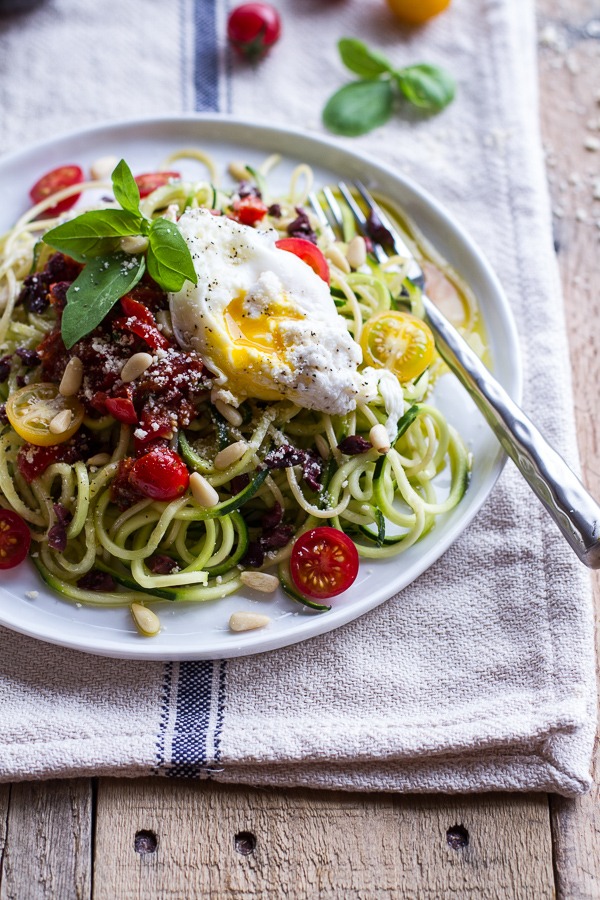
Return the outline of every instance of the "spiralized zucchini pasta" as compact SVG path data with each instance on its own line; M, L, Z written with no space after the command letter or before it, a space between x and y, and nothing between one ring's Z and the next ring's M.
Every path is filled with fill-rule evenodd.
M0 566L7 568L25 556L30 534L33 561L45 583L71 601L100 605L131 605L141 634L153 635L160 627L148 608L155 600L211 602L249 587L268 592L281 587L296 601L319 612L329 609L328 599L350 588L361 560L389 559L414 545L459 503L468 485L469 455L458 433L429 398L441 365L423 315L420 290L406 278L406 260L394 256L380 265L349 218L337 240L325 233L307 201L313 177L308 165L297 166L284 193L272 192L274 156L257 169L232 162L226 186L221 186L213 161L200 150L185 149L169 157L154 172L134 176L125 162L98 161L107 172L86 182L80 168L70 165L46 174L31 191L35 204L0 240ZM466 290L462 292L463 330L475 332L475 313ZM431 250L428 265L441 277L458 282ZM182 158L188 170L198 167L198 179L178 173Z

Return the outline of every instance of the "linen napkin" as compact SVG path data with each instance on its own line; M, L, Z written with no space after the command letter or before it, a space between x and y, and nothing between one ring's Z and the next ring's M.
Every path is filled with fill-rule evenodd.
M159 664L103 659L47 645L0 628L0 778L8 780L92 774L141 775L151 772L260 784L403 791L553 790L568 795L589 789L595 703L591 600L588 577L510 463L482 512L442 559L400 595L338 631L279 651L242 659ZM402 30L381 0L274 0L283 20L283 36L268 58L252 69L232 57L223 41L228 6L224 0L134 0L84 4L71 0L49 0L32 13L0 19L1 152L80 126L108 119L199 110L230 112L261 122L296 125L322 133L320 112L327 98L347 78L334 47L341 36L360 36L400 65L424 61L446 66L458 80L457 99L441 116L430 118L399 116L378 131L346 143L395 166L428 188L475 237L500 276L517 320L525 372L524 406L558 450L576 465L569 369L536 115L535 31L532 0L455 0L446 13L419 30Z

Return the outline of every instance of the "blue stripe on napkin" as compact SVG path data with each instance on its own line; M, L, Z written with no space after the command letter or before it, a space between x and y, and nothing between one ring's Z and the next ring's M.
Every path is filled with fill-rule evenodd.
M195 0L194 9L194 24L195 46L194 70L195 108L198 111L219 111L217 34L216 25L216 0Z
M165 665L161 714L156 744L155 773L176 777L210 777L213 768L219 761L226 686L226 662L222 660L204 660L195 662L169 663ZM192 9L195 44L192 65L196 111L219 111L219 80L216 21L216 0L194 0ZM186 43L181 41L182 72L190 71L185 59ZM190 24L183 19L182 30Z
M226 664L224 660L203 660L195 662L169 663L165 666L159 732L157 736L154 773L174 777L209 778L220 760L220 747L224 708Z

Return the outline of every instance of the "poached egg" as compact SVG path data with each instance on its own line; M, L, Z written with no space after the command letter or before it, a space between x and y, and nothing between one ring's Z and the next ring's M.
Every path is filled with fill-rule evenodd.
M388 370L358 369L363 353L349 332L345 321L337 312L327 284L301 258L276 246L276 231L260 231L223 216L215 216L203 208L186 211L177 224L189 248L198 278L197 286L188 281L180 291L170 295L170 310L176 338L183 348L196 350L215 377L213 397L236 406L249 396L264 401L290 400L301 407L337 415L354 411L358 402L369 402L381 392L394 425L404 409L403 395L396 377Z

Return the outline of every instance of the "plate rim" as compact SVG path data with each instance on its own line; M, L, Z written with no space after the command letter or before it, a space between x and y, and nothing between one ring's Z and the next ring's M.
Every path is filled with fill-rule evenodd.
M294 138L317 149L324 146L340 154L347 160L366 164L373 171L382 173L414 196L457 237L462 247L478 265L500 302L499 309L494 302L493 308L500 313L509 339L512 383L503 385L513 400L520 403L523 389L523 372L517 328L510 304L498 277L487 258L460 222L431 194L417 182L362 150L353 150L336 138L286 125L270 125L254 122L239 116L211 113L184 113L175 115L143 116L132 118L116 118L59 133L0 156L0 180L7 167L27 157L43 154L45 149L76 141L90 142L93 136L121 130L135 131L147 127L153 128L194 123L263 135L272 134ZM286 647L334 630L366 614L412 584L437 561L469 526L489 497L506 463L506 453L498 446L482 495L472 509L464 510L438 542L424 554L424 562L417 565L415 575L383 597L375 590L376 601L362 602L359 611L354 610L355 600L346 616L343 607L335 607L335 615L309 616L298 618L303 624L293 633L252 632L234 638L224 652L185 650L176 652L145 639L143 644L132 646L123 643L123 632L119 641L107 636L99 638L95 629L89 631L90 640L84 643L77 637L70 639L68 634L41 633L39 629L13 619L0 605L0 625L30 637L73 650L100 656L136 660L167 661L232 658L257 654ZM57 596L41 583L40 587L69 608L72 603ZM240 134L227 138L241 145ZM11 596L11 592L0 586L0 595Z

